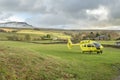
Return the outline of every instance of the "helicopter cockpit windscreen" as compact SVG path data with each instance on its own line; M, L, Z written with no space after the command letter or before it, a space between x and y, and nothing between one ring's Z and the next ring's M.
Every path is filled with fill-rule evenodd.
M93 43L98 50L100 48L100 44L98 43Z

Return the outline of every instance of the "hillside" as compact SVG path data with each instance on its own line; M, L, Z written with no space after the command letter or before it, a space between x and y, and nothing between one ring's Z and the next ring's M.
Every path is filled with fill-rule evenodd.
M29 23L23 22L8 22L4 23L0 23L0 27L5 27L18 28L32 28L34 26L27 24Z

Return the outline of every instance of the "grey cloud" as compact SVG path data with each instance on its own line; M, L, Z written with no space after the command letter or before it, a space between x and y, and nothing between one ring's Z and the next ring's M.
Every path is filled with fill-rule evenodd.
M120 17L120 10L119 12L120 4L120 0L0 0L0 9L3 13L21 13L31 14L32 17L28 19L25 20L30 23L31 23L36 26L47 26L66 25L78 26L78 29L80 25L86 26L93 25L93 26L97 24L98 25L119 25ZM97 21L94 17L89 19L90 16L88 15L86 15L86 10L92 10L97 9L100 5L104 6L108 8L110 12L109 13L109 20L107 21ZM0 17L1 21L4 18L4 19L10 16L10 14L9 15L5 14L7 15L2 15L3 17ZM87 20L87 24L86 22ZM67 27L69 26L65 26Z
M68 0L70 1L66 0L51 0L51 5L53 5L52 9L53 7L55 10L56 11L63 11L65 14L65 12L68 13L78 13L82 11L82 10L89 9L94 9L98 7L100 5L105 5L110 3L106 0Z
M35 17L31 17L33 18L26 19L27 22L37 26L38 28L40 25L45 26L43 25L47 26L50 26L63 25L73 24L75 21L64 16L65 15L51 14L48 14L44 15L38 15Z
M119 11L120 5L120 0L118 0L114 1L109 7L111 12L111 18L112 18L116 19L117 17L117 19L120 18L120 9Z
M0 10L3 11L15 10L19 5L20 1L18 0L0 0Z
M46 6L44 4L44 0L0 0L0 10L3 11L10 12L8 11L13 12L20 12L23 13L21 12L32 13L38 13L45 12L46 8Z
M6 13L0 12L0 21L2 21L3 19L3 21L8 18L12 16L14 14L8 13Z
M51 9L49 10L52 14L52 11L56 11L58 14L58 12L69 13L77 13L82 11L80 10L89 9L93 9L97 7L102 4L103 5L104 5L108 4L108 0L68 0L70 1L66 0L0 0L0 9L8 11L10 10L11 11L18 11L19 13L19 11L23 12L21 11L37 12L39 13L43 11L46 12L48 9L49 8Z

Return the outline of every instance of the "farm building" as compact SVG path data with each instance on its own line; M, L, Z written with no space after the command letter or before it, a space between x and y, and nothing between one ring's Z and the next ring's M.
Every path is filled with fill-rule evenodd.
M116 46L120 46L120 42L116 42L116 44L115 42Z
M96 36L95 40L108 40L111 39L107 36L105 35L101 35L97 37Z

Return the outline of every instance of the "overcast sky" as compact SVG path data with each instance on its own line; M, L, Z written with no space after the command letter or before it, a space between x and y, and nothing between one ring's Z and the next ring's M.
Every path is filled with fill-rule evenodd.
M14 21L22 22L26 22L36 27L47 28L52 28L71 29L115 29L120 30L120 0L0 0L0 23Z

